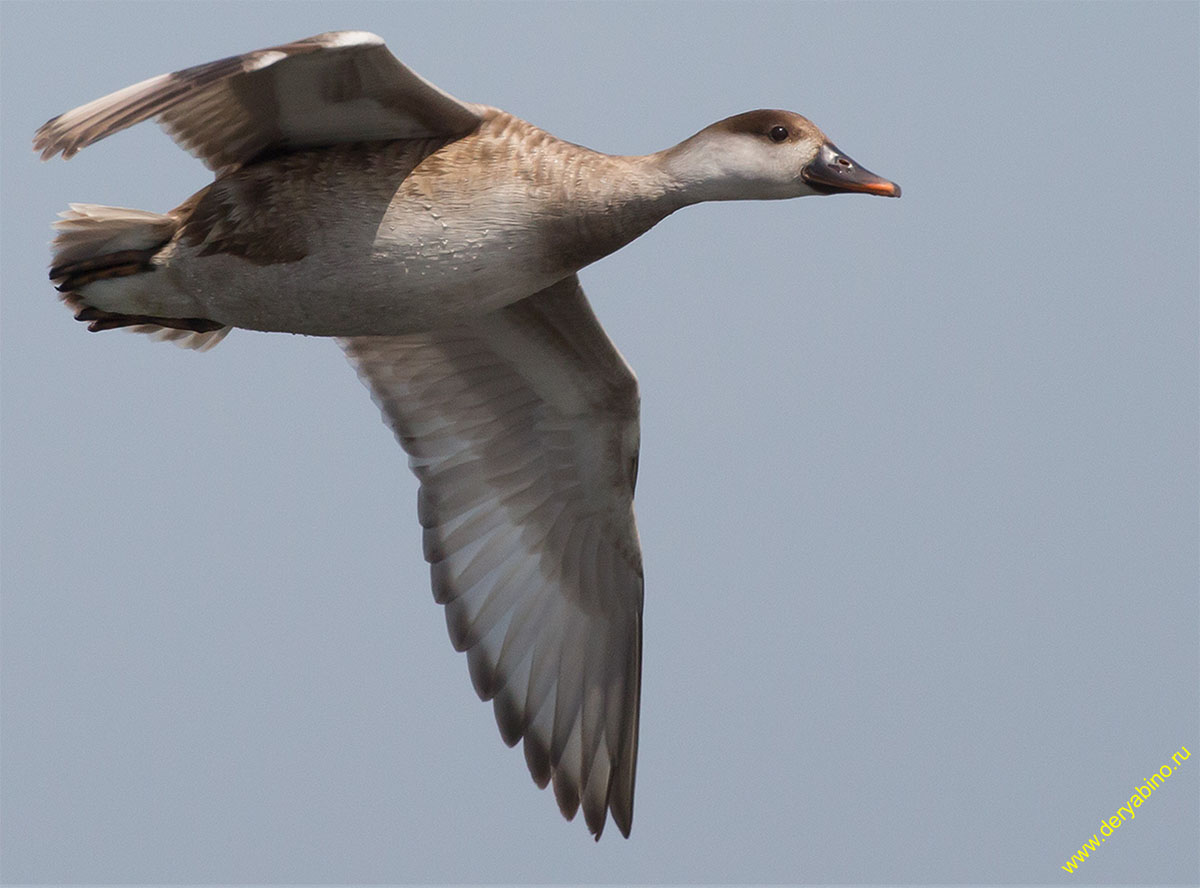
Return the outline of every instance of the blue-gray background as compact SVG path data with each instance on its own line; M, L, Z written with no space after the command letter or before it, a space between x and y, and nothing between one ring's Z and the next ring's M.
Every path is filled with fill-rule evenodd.
M1189 762L1072 877L1059 867L1182 744L1199 752L1197 675L1197 5L777 5L3 4L3 877L9 881L869 881L1196 882L1200 760ZM619 154L655 151L732 112L767 106L801 110L862 164L903 184L902 201L855 197L692 207L581 276L603 322L641 378L644 418L638 512L646 563L645 666L638 795L633 840L611 831L597 847L530 782L520 753L504 748L430 597L406 462L335 345L315 339L236 332L211 354L194 354L120 333L89 335L60 307L44 277L50 221L71 200L167 210L206 182L209 174L149 124L91 148L69 163L39 164L27 146L34 128L52 115L153 74L334 28L374 29L413 68L455 95L504 107L569 140Z

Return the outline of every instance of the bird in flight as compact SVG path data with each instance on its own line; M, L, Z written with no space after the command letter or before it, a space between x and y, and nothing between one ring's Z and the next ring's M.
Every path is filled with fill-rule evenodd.
M493 704L501 735L510 747L523 740L525 760L538 787L550 785L567 820L582 808L588 829L599 840L609 812L625 837L631 832L640 709L643 571L633 507L639 444L639 398L636 377L601 328L579 284L578 270L629 243L679 208L702 201L785 198L850 192L899 197L900 188L857 165L804 116L781 110L756 110L720 120L665 151L639 156L607 155L567 142L499 109L458 100L407 69L373 33L332 32L150 78L51 119L36 132L34 147L44 159L75 152L150 117L216 173L213 182L167 213L75 203L57 221L50 275L66 305L93 331L124 327L191 348L210 349L233 327L335 337L369 389L419 479L418 511L435 600L443 605L452 645L466 655L475 691Z

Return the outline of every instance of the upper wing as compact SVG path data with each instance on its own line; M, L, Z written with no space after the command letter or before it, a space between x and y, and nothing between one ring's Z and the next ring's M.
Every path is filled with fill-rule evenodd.
M523 737L526 760L539 787L552 780L561 811L570 820L582 803L587 826L599 838L608 810L626 837L631 825L639 713L643 576L632 504L638 446L638 398L636 378L601 329L574 275L528 298L461 327L417 335L351 338L340 340L404 449L420 482L419 511L436 601L443 603L453 645L467 651L471 676L481 699L492 699L502 737L511 746Z
M68 159L85 146L151 117L157 118L173 139L216 171L230 170L269 150L289 150L358 141L464 135L478 125L480 117L472 107L439 90L397 61L377 35L359 31L343 31L324 34L154 77L96 100L50 120L37 131L33 146L46 160L60 152Z

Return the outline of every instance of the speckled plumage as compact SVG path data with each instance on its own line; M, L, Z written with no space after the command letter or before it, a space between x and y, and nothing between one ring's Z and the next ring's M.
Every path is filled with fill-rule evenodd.
M195 294L200 314L237 327L332 336L402 334L437 328L524 298L629 242L676 207L659 178L620 169L623 181L639 187L613 196L585 186L622 165L621 160L570 145L504 112L487 109L479 128L464 139L358 143L284 154L222 176L175 211L181 228L156 259L165 286ZM565 178L578 185L564 194L552 184ZM142 305L144 313L168 314L164 306ZM287 294L269 302L260 297L265 290Z

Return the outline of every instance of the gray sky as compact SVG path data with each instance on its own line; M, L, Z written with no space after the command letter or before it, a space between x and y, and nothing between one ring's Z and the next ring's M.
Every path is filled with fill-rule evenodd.
M1196 883L1200 758L1187 762L1072 876L1059 868L1178 747L1200 748L1197 576L1198 5L765 5L37 4L2 4L3 879L10 882L786 881ZM600 318L641 379L643 414L638 516L647 567L641 757L632 840L611 829L597 846L530 782L520 751L505 749L431 598L415 514L415 481L366 393L332 342L236 331L213 352L198 355L124 334L90 335L60 307L45 277L50 223L70 200L166 210L206 183L208 172L149 124L90 148L70 162L37 163L28 140L44 119L151 75L334 28L373 29L415 70L459 97L501 106L567 139L618 154L655 151L739 110L783 106L808 115L857 161L904 186L899 202L857 196L692 207L580 275Z

